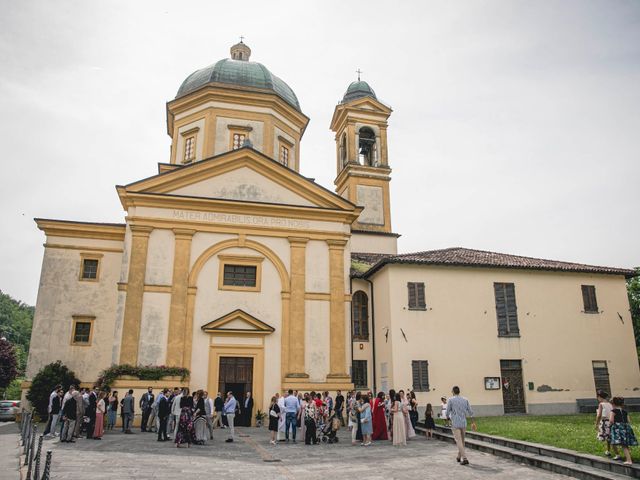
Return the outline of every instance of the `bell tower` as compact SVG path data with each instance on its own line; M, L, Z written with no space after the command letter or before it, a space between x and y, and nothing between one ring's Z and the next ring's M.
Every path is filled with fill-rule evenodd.
M387 141L387 122L392 110L377 99L376 95L369 83L359 80L350 84L342 100L335 108L330 128L335 134L337 161L337 176L334 182L338 194L350 201L365 208L358 219L353 225L353 229L361 231L391 233L390 198L389 186L391 169L388 162Z

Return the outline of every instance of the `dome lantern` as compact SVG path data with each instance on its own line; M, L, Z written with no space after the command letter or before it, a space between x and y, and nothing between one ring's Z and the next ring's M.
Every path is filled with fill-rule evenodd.
M243 43L243 37L241 37L241 41L230 48L230 52L232 60L249 61L251 53L251 49L247 45Z

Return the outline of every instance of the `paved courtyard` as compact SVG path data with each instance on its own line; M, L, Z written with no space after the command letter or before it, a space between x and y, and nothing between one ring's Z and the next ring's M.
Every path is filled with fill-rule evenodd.
M350 436L346 430L339 432L340 443L331 445L306 446L302 443L270 445L267 429L238 428L236 443L224 444L226 431L215 430L215 439L204 446L177 449L172 442L157 442L155 434L137 432L130 436L116 431L107 433L101 441L80 439L74 444L60 444L57 440L47 440L43 448L53 450L52 479L67 479L86 475L90 473L104 475L114 479L201 478L232 479L310 479L330 477L380 479L410 478L457 479L559 479L567 477L532 468L476 451L469 451L470 466L462 466L455 463L455 446L441 441L416 438L403 448L394 447L388 442L378 442L370 447L350 446Z

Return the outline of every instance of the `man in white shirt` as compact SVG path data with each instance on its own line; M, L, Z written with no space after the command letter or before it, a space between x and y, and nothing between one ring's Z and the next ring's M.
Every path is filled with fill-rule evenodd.
M51 393L49 397L48 407L47 412L48 410L48 420L43 435L47 435L50 433L52 424L53 416L51 412L52 408L53 399L57 396L57 392L63 387L60 385L56 385ZM55 433L55 426L54 429Z

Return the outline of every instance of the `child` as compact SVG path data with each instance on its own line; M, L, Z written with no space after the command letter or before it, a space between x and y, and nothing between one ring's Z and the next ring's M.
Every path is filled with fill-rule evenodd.
M610 441L613 451L616 455L613 460L622 460L618 453L618 446L621 446L625 457L625 465L632 465L629 447L638 445L636 438L628 418L628 414L624 408L624 399L621 397L614 397L611 401L613 408L609 416L609 421L611 426L610 431Z
M440 418L444 421L444 425L446 426L450 426L450 422L447 418L447 398L443 396L442 398L441 396L441 413L439 414Z
M606 442L606 447L605 456L609 457L611 456L610 449L610 428L609 417L613 407L609 401L609 394L601 389L597 393L597 397L599 404L597 410L596 424L597 436L597 441Z
M425 424L426 436L429 440L433 438L433 429L435 429L435 423L433 417L433 410L432 406L429 402L426 406L425 415Z

